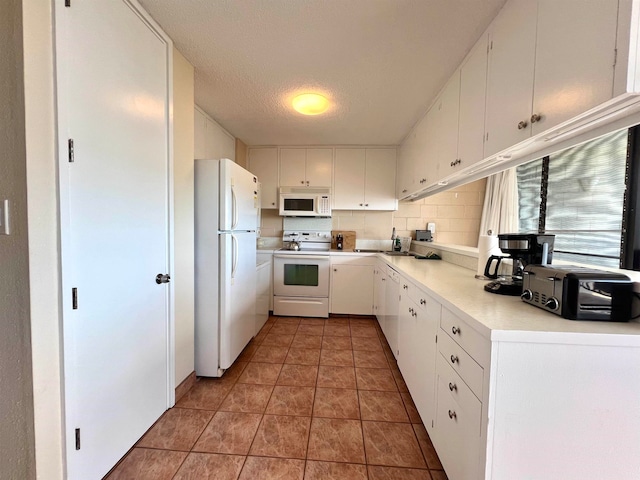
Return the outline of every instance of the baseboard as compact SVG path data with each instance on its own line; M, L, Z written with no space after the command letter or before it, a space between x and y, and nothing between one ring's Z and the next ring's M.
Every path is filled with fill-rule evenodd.
M192 388L195 383L196 379L196 374L193 370L175 389L175 401L176 403Z

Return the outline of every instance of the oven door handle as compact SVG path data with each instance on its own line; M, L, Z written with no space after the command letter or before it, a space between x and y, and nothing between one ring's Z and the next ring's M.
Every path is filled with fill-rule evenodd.
M329 261L329 257L327 256L319 256L300 254L286 255L288 254L283 254L279 255L274 255L274 258L295 259L299 259L320 260L324 260Z

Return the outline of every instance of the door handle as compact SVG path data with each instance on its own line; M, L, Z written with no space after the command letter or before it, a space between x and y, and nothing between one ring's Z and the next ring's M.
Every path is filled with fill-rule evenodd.
M155 280L157 284L169 283L170 281L170 275L168 274L158 274Z
M235 235L231 234L232 244L232 266L231 279L234 279L237 268L238 258L238 241Z
M234 230L237 226L238 222L238 216L237 199L235 191L233 184L231 187L232 201L232 228L230 229Z

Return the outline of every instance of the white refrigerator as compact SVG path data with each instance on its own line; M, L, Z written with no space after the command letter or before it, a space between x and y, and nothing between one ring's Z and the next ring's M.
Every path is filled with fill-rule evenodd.
M255 333L256 259L256 243L257 211L259 204L257 178L252 174L229 159L215 160L204 159L195 161L195 370L197 376L219 377L229 368Z

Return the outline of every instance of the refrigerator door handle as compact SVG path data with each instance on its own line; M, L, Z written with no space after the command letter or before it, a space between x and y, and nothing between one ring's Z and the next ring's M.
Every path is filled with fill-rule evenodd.
M238 241L235 235L231 234L232 244L232 265L231 280L233 281L234 278L236 273L238 261Z
M237 227L238 221L238 215L237 198L233 184L231 185L232 207L232 225L231 229L233 230Z

